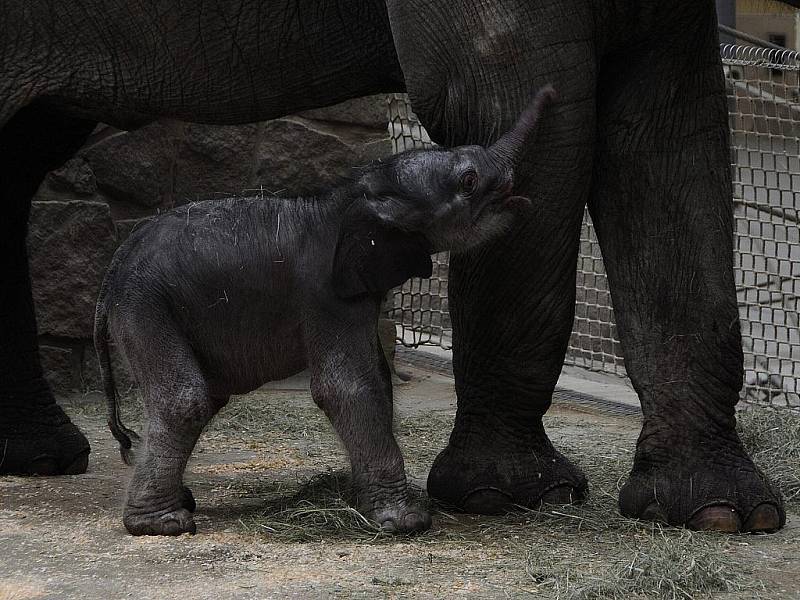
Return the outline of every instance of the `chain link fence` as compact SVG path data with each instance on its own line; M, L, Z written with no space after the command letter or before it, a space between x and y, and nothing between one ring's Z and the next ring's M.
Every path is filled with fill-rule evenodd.
M448 306L448 276L449 254L445 252L432 256L433 269L431 277L427 279L413 278L395 290L388 303L388 316L398 324L398 342L408 347L433 346L448 350L452 348L452 328ZM412 110L406 94L394 94L388 97L388 128L394 151L399 152L416 148L429 148L434 146L425 130Z
M743 400L777 406L800 407L800 326L798 319L800 280L800 57L797 52L726 44L720 46L725 75L731 131L731 166L734 185L735 237L735 277L742 329L745 370ZM624 360L613 317L613 309L599 245L587 211L582 228L576 280L577 292L574 324L565 363L625 377ZM451 349L452 331L447 302L448 254L435 255L433 277L428 280L413 279L397 289L388 305L388 314L398 325L398 341L407 347L432 346ZM412 111L405 94L388 97L389 130L396 152L433 145Z
M735 256L735 274L745 357L745 398L751 402L800 407L800 329L798 325L798 297L800 293L800 80L800 56L797 52L723 44L721 51L726 77L732 140L731 158L734 187L734 207L736 223Z

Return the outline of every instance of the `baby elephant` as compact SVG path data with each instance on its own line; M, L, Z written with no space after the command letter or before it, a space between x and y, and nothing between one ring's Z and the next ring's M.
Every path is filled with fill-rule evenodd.
M513 194L513 168L545 105L556 96L549 85L540 90L513 129L487 149L477 146L405 152L358 170L350 184L315 198L230 198L191 203L159 216L135 231L117 251L102 286L96 309L94 344L99 357L109 412L109 426L129 464L134 433L121 424L109 354L109 333L124 356L144 396L148 426L127 495L123 523L133 535L175 535L197 531L192 515L196 503L182 481L186 463L202 430L232 394L242 394L309 368L314 401L327 415L349 454L359 510L389 531L418 532L431 526L430 514L409 500L403 458L392 433L392 391L390 374L376 334L379 307L386 292L413 276L430 277L432 252L467 249L510 227L514 207L529 201Z

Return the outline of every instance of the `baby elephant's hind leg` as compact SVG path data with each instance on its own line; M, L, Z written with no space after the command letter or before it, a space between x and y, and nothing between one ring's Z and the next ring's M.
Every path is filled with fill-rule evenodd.
M168 342L169 356L163 357L159 366L148 365L149 371L139 380L144 390L148 423L142 455L137 462L129 487L123 519L126 528L132 535L177 535L197 532L192 513L196 507L191 491L183 485L183 473L189 457L201 432L216 412L219 404L210 397L207 384L190 350L183 340L172 339Z

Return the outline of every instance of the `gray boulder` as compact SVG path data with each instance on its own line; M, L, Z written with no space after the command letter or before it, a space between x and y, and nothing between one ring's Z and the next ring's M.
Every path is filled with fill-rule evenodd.
M115 231L108 206L104 203L77 200L33 202L29 227L28 250L39 334L75 338L90 338L92 334L95 302L108 264L117 246Z

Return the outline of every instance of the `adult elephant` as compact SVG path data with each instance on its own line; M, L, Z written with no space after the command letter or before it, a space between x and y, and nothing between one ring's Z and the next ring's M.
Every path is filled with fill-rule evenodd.
M541 199L540 209L501 241L452 259L450 286L458 412L449 444L435 461L428 481L429 493L474 512L495 512L513 504L577 501L586 493L585 477L549 442L542 424L562 363L573 318L575 267L583 207L588 201L606 262L628 372L640 398L645 418L632 472L620 495L624 515L726 531L773 531L785 523L782 499L745 453L735 431L734 410L742 380L739 324L732 273L732 217L727 114L713 2L546 0L397 0L254 2L243 0L132 3L98 0L64 3L41 0L3 0L0 6L0 150L2 213L0 245L4 264L0 311L0 471L7 473L81 473L87 466L89 443L55 403L41 373L25 246L26 225L31 197L45 174L77 150L98 119L126 128L159 116L219 124L262 120L375 92L405 90L433 139L443 144L490 143L509 127L536 88L551 80L562 96L518 170L520 192Z

